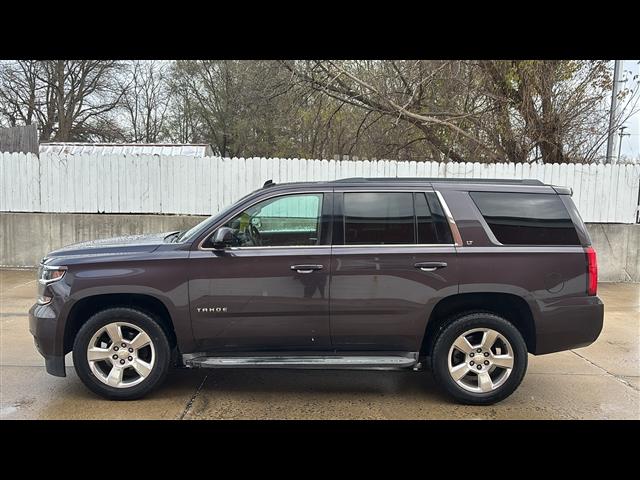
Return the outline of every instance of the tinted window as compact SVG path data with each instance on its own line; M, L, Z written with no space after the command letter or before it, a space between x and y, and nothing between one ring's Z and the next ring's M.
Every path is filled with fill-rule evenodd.
M517 245L580 245L579 240L569 214L559 196L551 194L533 194L515 193L471 192L470 194L498 241L504 244Z
M344 194L344 222L345 244L415 244L415 231L413 201L413 193L363 192Z
M453 243L451 232L435 192L428 192L426 193L415 193L415 209L417 222L418 240L418 244L440 244L444 243L449 244Z
M323 194L302 194L275 197L255 204L236 216L224 225L234 230L234 241L231 246L295 246L318 245L320 236L320 220Z

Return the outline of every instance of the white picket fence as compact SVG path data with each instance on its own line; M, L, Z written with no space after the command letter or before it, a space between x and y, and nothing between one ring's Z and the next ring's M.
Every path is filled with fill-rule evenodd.
M546 183L572 187L574 201L586 222L620 223L635 223L640 185L640 165L518 164L445 163L431 162L407 162L383 160L368 161L247 158L140 156L83 156L43 154L39 157L31 154L0 153L0 212L82 212L180 214L213 214L271 179L276 182L326 180L350 177L393 177L518 178L540 179Z

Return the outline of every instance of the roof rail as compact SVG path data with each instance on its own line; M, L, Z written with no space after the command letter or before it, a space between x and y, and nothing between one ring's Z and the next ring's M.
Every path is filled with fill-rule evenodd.
M453 178L431 177L372 177L368 178L362 177L353 177L334 180L328 183L354 183L377 182L417 182L452 183L484 183L491 184L495 183L502 184L539 185L545 185L542 181L535 179L499 179L477 178Z

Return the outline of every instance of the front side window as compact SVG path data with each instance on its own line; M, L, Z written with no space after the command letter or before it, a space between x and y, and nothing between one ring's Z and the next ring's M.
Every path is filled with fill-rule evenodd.
M279 246L311 246L320 244L320 223L323 193L279 196L271 198L258 203L248 208L223 225L233 230L233 240L230 246L240 247Z
M469 192L471 196L497 240L503 244L510 245L581 245L570 216L560 197L554 194L539 194L484 192Z

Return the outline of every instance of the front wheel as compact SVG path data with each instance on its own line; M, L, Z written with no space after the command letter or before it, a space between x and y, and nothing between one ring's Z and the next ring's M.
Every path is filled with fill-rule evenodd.
M527 368L527 350L525 341L516 327L502 317L489 313L470 313L455 319L440 333L434 345L432 360L433 373L436 380L448 393L461 403L483 405L495 403L511 395L521 383Z
M170 349L167 337L158 323L146 313L130 308L112 308L94 314L82 327L76 337L73 348L73 358L76 371L81 380L90 390L108 399L121 400L132 400L142 397L162 382L167 374L170 361Z

